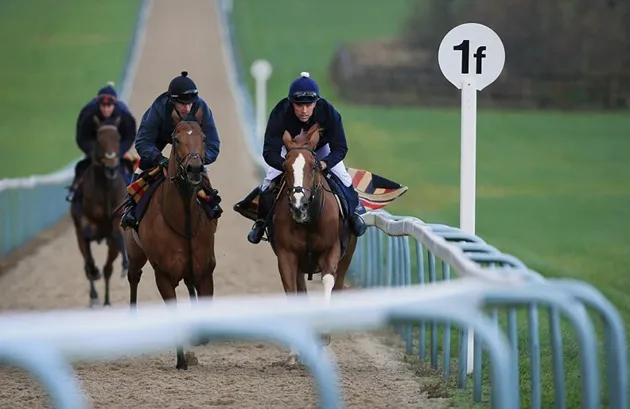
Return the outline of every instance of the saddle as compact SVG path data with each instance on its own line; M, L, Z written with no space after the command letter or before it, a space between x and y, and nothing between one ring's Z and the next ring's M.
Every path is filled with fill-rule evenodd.
M252 221L256 221L258 217L258 211L260 192L258 192L252 197L251 195L251 200L245 199L235 205L233 209L244 217ZM347 201L335 181L331 178L326 177L339 207L341 217L345 220L349 212ZM274 201L272 207L272 209L283 190L286 184L284 174L282 174L271 182L268 189L274 190Z
M131 199L136 205L134 210L136 219L139 224L148 207L151 198L158 186L162 184L166 179L160 166L151 169L143 171L135 182L128 185L127 190ZM217 190L210 187L207 179L204 175L202 185L202 189L197 192L197 200L202 206L206 212L209 218L214 219L219 218L222 212L219 206L221 199Z

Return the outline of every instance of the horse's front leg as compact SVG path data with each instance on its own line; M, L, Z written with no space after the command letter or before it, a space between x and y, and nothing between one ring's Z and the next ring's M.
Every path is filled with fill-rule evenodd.
M176 303L177 299L175 289L176 285L174 285L170 278L169 274L162 270L154 267L155 273L155 277L157 288L165 303L171 301L175 302L170 306L173 308L177 308ZM176 368L179 370L188 370L188 363L185 357L184 350L182 345L178 345L176 348Z
M335 287L336 275L340 253L340 249L338 245L335 245L331 250L320 257L319 266L321 272L322 282L324 289L324 300L327 306L330 304L333 288ZM322 334L322 341L323 345L329 345L331 341L331 338L329 334Z
M112 275L113 271L113 263L119 253L119 242L115 237L110 237L107 241L108 249L108 253L106 262L103 268L104 279L105 283L105 293L104 306L110 306L110 279Z
M118 224L115 226L117 234L117 240L121 255L122 258L121 263L121 278L126 278L128 273L129 262L123 233L118 225L119 221L118 220Z
M98 298L98 294L96 290L94 282L100 278L100 272L96 266L93 257L89 240L89 228L82 228L79 221L75 221L75 231L79 248L84 260L84 272L90 284L90 289L89 293L90 299L89 307L93 308Z
M278 266L284 290L286 295L296 294L298 289L298 257L293 253L288 251L280 250L278 252ZM296 365L297 363L299 352L291 344L289 356L287 360L287 365L292 366Z

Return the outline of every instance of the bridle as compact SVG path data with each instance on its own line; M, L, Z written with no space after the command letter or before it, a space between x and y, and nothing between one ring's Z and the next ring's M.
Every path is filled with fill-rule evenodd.
M321 179L321 175L317 172L321 167L321 163L313 149L306 147L292 147L287 149L287 155L289 151L300 150L304 150L309 152L313 157L315 161L311 169L314 174L312 187L296 186L291 187L287 186L286 191L287 195L290 196L296 193L302 193L309 192L310 194L306 201L306 205L310 207L322 187Z
M177 179L186 180L186 173L187 175L186 165L190 159L201 159L201 154L197 152L189 152L182 157L179 156L178 149L178 144L181 143L177 137L177 130L180 125L185 124L199 124L195 121L180 121L175 127L171 135L171 139L172 151L174 154L177 166L177 172L175 176L171 178L171 181L175 181ZM202 152L205 152L206 136L201 130L202 142ZM203 166L203 159L202 162L202 168ZM203 174L203 168L202 171Z

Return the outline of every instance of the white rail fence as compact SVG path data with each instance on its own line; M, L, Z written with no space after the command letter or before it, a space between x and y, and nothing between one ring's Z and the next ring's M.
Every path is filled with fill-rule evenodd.
M69 363L74 359L108 359L168 349L202 335L217 339L229 338L262 339L298 348L315 377L322 407L343 408L343 394L339 387L336 363L319 344L318 333L324 331L340 332L376 329L392 323L405 342L407 353L416 353L423 362L429 357L432 368L440 368L438 360L441 352L443 377L450 377L451 364L456 364L459 387L466 388L468 369L468 350L474 347L473 398L479 402L482 394L482 346L489 356L492 407L505 409L520 408L518 318L516 308L526 308L528 321L527 350L531 380L530 408L541 408L541 387L539 315L542 307L549 315L556 408L566 408L560 316L567 318L576 332L580 348L582 408L599 408L601 379L597 345L599 341L587 309L597 312L604 324L606 394L612 408L627 409L627 388L628 382L625 327L614 307L596 290L587 284L571 280L546 280L512 256L502 253L478 237L449 226L427 223L412 217L394 216L384 212L369 212L366 217L369 228L356 253L350 276L355 285L366 288L335 295L329 307L318 299L277 295L265 297L225 298L202 302L196 306L179 305L178 309L167 309L163 304L147 305L132 314L125 308L102 311L58 311L46 313L17 313L0 315L0 359L31 371L47 390L57 408L82 408L86 403ZM66 169L58 174L0 182L2 213L2 255L20 245L57 220L68 209L61 198L70 170ZM260 141L256 136L251 98L240 76L242 72L234 56L229 16L232 1L218 0L219 21L230 78L253 157L260 165ZM507 336L498 322L499 309L507 310ZM139 21L144 21L150 2L146 0ZM475 329L473 344L467 342L469 328ZM134 50L138 50L140 36L136 35ZM47 219L38 219L37 213L47 213Z

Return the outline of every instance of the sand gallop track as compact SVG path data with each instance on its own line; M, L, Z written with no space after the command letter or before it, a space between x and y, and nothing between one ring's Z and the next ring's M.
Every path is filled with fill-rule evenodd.
M208 0L156 0L152 4L144 43L130 105L138 120L152 101L181 70L188 70L213 111L222 141L220 159L211 169L211 179L223 196L225 212L220 221L217 236L216 296L249 293L281 292L282 288L272 252L266 242L254 247L245 240L251 224L232 210L232 205L257 184L251 159L248 155L235 110L235 103L228 84L215 5ZM318 407L310 373L302 369L289 370L282 365L289 352L274 345L243 341L214 344L193 348L199 363L186 371L176 371L174 350L111 362L75 363L75 368L93 408L203 408L218 407L241 408L295 408ZM355 334L333 336L331 347L339 362L347 406L358 408L424 408L442 406L439 402L426 400L420 395L418 382L400 359L401 352L378 342L375 335ZM0 310L23 309L88 308L88 287L72 228L68 226L58 237L26 258L0 278ZM5 367L0 370L0 408L46 408L46 394L22 372ZM128 304L127 280L120 278L120 263L117 259L112 291L114 307ZM139 292L139 309L143 302L160 300L150 268L146 268ZM95 256L99 265L104 262L105 252L102 246L95 246ZM178 288L179 299L188 302L184 285ZM312 291L320 291L321 285L316 278L311 286ZM97 289L102 293L102 281Z

